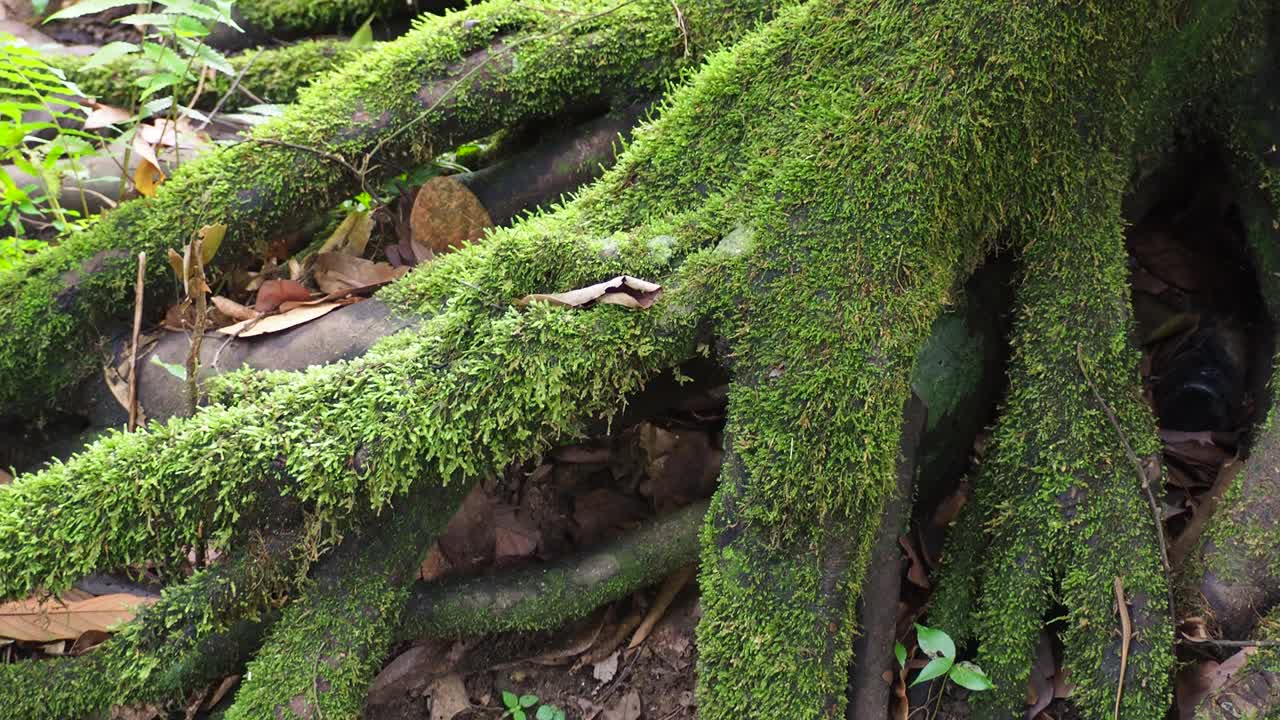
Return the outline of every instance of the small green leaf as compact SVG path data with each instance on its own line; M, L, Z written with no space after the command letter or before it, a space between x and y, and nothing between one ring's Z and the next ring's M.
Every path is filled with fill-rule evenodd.
M538 703L539 699L537 695L524 695L519 698L519 705L524 708L532 707L534 705Z
M966 661L957 664L950 669L949 676L956 684L972 691L983 691L995 688L989 678L976 664Z
M523 709L516 708L512 710L512 717L516 720L527 720L527 716Z
M553 720L566 720L566 716L565 711L560 709L556 709L555 714Z
M906 666L907 653L906 649L901 642L895 642L894 654L901 668Z
M943 631L916 624L917 642L921 650L930 657L943 657L954 661L956 650L954 643L948 634Z
M368 19L355 31L348 43L353 47L366 47L373 44L374 40L371 24L374 16L370 15Z
M555 710L551 705L542 705L538 710L535 716L535 720L554 720Z
M159 359L158 355L150 355L150 362L159 366L180 380L186 380L186 369L181 365L171 363L167 363Z
M945 657L936 657L923 668L918 676L911 684L911 687L945 674L950 670L954 663L953 658Z
M518 696L511 692L507 691L502 691L502 700L504 705L509 708L518 708L520 707Z
M137 0L82 0L73 5L57 12L45 19L46 23L53 20L78 17L93 14L120 7L137 5Z
M109 63L120 58L140 51L139 46L133 43L119 41L115 41L102 46L90 56L89 60L83 65L81 71L93 69L104 66Z

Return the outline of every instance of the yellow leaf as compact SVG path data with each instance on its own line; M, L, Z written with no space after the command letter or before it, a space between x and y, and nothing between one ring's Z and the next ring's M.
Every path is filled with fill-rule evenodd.
M133 181L139 193L146 197L154 197L157 191L157 187L165 178L164 173L147 159L141 159L135 169Z
M227 228L225 224L204 225L198 232L201 239L202 257L202 264L206 265L211 262L217 251L225 235Z

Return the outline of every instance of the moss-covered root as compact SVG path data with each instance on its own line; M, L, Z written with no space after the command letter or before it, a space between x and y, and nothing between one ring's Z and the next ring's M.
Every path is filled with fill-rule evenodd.
M697 559L697 534L708 505L703 501L670 513L612 543L562 559L548 566L537 566L502 576L469 578L433 583L419 583L408 601L398 638L473 636L497 632L549 630L583 617L601 606L658 581Z
M394 499L390 517L362 522L360 530L349 535L316 570L299 597L292 601L248 669L247 677L227 715L228 720L255 720L259 718L327 718L331 720L357 717L371 681L384 660L400 620L405 601L425 551L445 527L468 490L468 483L457 482L446 485L419 483L405 496Z
M92 716L115 704L182 702L186 693L237 671L257 646L277 607L305 573L308 539L301 533L283 532L253 543L241 558L198 574L179 585L166 589L157 603L143 611L102 646L87 655L0 665L0 703L8 720L62 720Z
M773 0L694 0L681 4L682 22L674 22L668 0L641 0L616 4L600 0L551 0L541 3L491 0L454 14L428 17L406 36L380 46L309 88L281 119L255 130L256 139L191 161L165 184L156 198L125 203L92 227L0 277L0 413L32 414L48 407L95 367L99 332L131 312L134 259L140 249L155 257L183 244L205 223L226 223L230 228L218 258L229 263L296 225L297 217L334 205L361 189L361 179L334 157L360 167L371 152L373 171L363 179L372 183L408 164L430 158L457 143L534 118L547 117L621 96L659 91L706 51L739 37L774 6ZM161 263L151 263L146 285L154 308L173 293L173 274Z
M377 344L363 357L302 372L233 406L208 407L192 418L153 423L137 433L113 433L66 461L0 486L0 596L23 596L38 587L57 592L90 571L164 558L204 537L223 549L240 543L275 498L289 498L306 506L324 526L341 532L362 507L378 508L416 484L444 484L481 476L546 449L554 442L583 434L590 420L611 417L651 376L696 354L708 296L722 275L714 252L687 260L679 272L663 275L667 255L653 253L644 242L615 244L605 258L586 241L535 233L461 251L421 272L417 291L406 285L408 297L439 307L425 287L463 285L444 312ZM612 305L574 310L536 303L521 311L510 304L509 297L575 287L625 272L665 280L665 293L656 305L641 313ZM507 261L477 262L476 254L495 254ZM520 251L538 259L529 268L516 255ZM545 286L559 272L566 285Z
M1075 689L1072 697L1087 717L1110 717L1120 678L1121 641L1114 583L1120 580L1133 629L1119 717L1161 719L1168 711L1172 657L1167 583L1158 547L1158 528L1134 463L1147 463L1158 448L1152 416L1140 397L1136 351L1129 342L1127 264L1118 205L1125 176L1111 165L1108 172L1093 170L1069 194L1077 199L1073 213L1031 233L1025 258L1025 276L1018 292L1010 393L976 486L978 512L989 534L976 622L966 627L968 589L940 597L934 624L980 642L980 664L996 679L998 690L979 699L987 716L998 716L1020 706L1042 623L1054 613L1055 598L1064 606L1063 639ZM944 578L944 585L968 583L952 574ZM1113 427L1107 413L1114 413L1120 428Z
M221 108L225 112L233 112L241 107L256 103L253 97L269 103L286 104L296 101L301 89L324 73L334 69L358 55L369 52L372 48L357 48L344 40L317 40L301 42L285 47L250 50L227 58L235 73L231 76L220 73L205 82L204 89L195 106L208 110L229 92L235 77L240 77L238 85L249 93L236 92L227 97ZM104 104L126 107L133 101L136 88L132 81L144 72L136 56L125 57L95 68L83 69L89 58L70 55L56 55L45 58L50 65L61 70L89 97ZM190 98L195 89L193 85L179 85L175 91L177 97Z
M253 43L264 43L270 40L283 40L334 33L345 33L351 31L370 18L385 21L405 20L421 13L437 12L464 7L465 0L237 0L232 14L242 32L220 24L206 41L211 45L223 49L239 49Z

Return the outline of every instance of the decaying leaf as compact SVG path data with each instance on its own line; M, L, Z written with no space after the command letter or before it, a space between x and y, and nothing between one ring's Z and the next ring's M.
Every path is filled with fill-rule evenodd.
M419 247L437 254L443 254L480 239L486 230L494 225L488 212L476 196L464 185L455 178L437 175L420 188L415 199L410 222L412 233L414 254L418 255ZM416 261L424 262L425 258L419 256Z
M259 289L254 308L258 313L265 313L277 310L285 301L309 301L312 293L299 283L293 280L276 279L263 282Z
M641 703L639 693L633 690L605 709L602 716L606 720L638 720L641 715Z
M258 317L259 313L255 310L222 296L213 296L210 300L217 310L233 320L240 321L250 320L254 318Z
M99 129L113 125L125 123L133 119L133 114L124 109L96 102L91 101L87 104L91 109L83 124L85 130Z
M403 276L410 269L406 267L394 268L388 263L371 261L355 256L333 252L329 252L316 255L314 270L314 275L317 286L325 293L338 293L354 289L381 285Z
M661 286L645 280L624 275L620 275L600 283L563 293L527 295L518 302L521 307L536 301L548 302L569 307L579 307L595 302L605 304L615 304L634 309L645 309L651 307L661 295Z
M268 315L240 322L218 329L220 333L231 336L245 338L278 332L300 325L323 316L336 309L350 303L332 301L315 304L308 304L295 307L287 312L274 315Z
M22 641L47 642L76 639L86 632L93 630L105 631L120 623L132 619L140 607L154 603L157 598L121 593L76 600L52 600L41 602L31 599L0 604L0 636Z
M470 708L470 702L461 675L455 673L438 678L432 685L428 693L432 697L431 710L431 720L451 720Z

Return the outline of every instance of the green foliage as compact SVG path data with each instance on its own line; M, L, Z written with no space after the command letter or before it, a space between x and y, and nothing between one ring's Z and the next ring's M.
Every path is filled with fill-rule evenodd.
M163 3L147 12L132 14L119 19L117 23L147 28L142 43L112 42L98 49L82 68L91 70L125 58L136 57L140 62L135 66L139 71L133 81L139 102L165 92L160 98L142 104L137 110L136 119L169 111L173 117L181 116L204 120L204 116L190 107L184 107L174 89L197 81L197 75L210 71L230 76L236 71L222 54L205 44L205 39L216 25L224 24L239 30L231 16L233 0L176 0ZM49 20L87 15L118 7L136 5L129 0L85 0L50 16Z
M64 110L60 96L79 94L79 90L61 71L49 66L38 52L6 33L0 33L0 77L6 87L0 94L0 164L12 165L28 175L42 179L49 190L43 191L37 183L20 187L7 173L0 172L0 224L8 225L14 237L0 241L0 269L10 266L28 252L39 249L43 244L25 238L26 230L21 214L45 217L59 230L67 229L77 215L73 210L62 208L57 201L60 175L57 165L61 160L74 161L93 153L96 137L74 128L61 126L80 124L83 114Z
M955 663L956 647L951 637L944 631L916 624L917 643L922 652L930 659L911 684L913 686L945 675L947 679L972 691L990 690L994 687L987 675L975 664L967 661ZM906 668L907 652L901 642L896 642L894 650L896 659L901 667Z
M531 694L520 695L504 690L502 694L502 700L506 709L502 716L503 718L511 717L515 720L527 720L527 711L539 703L539 697ZM534 716L536 720L565 720L566 714L562 709L550 704L540 704Z

